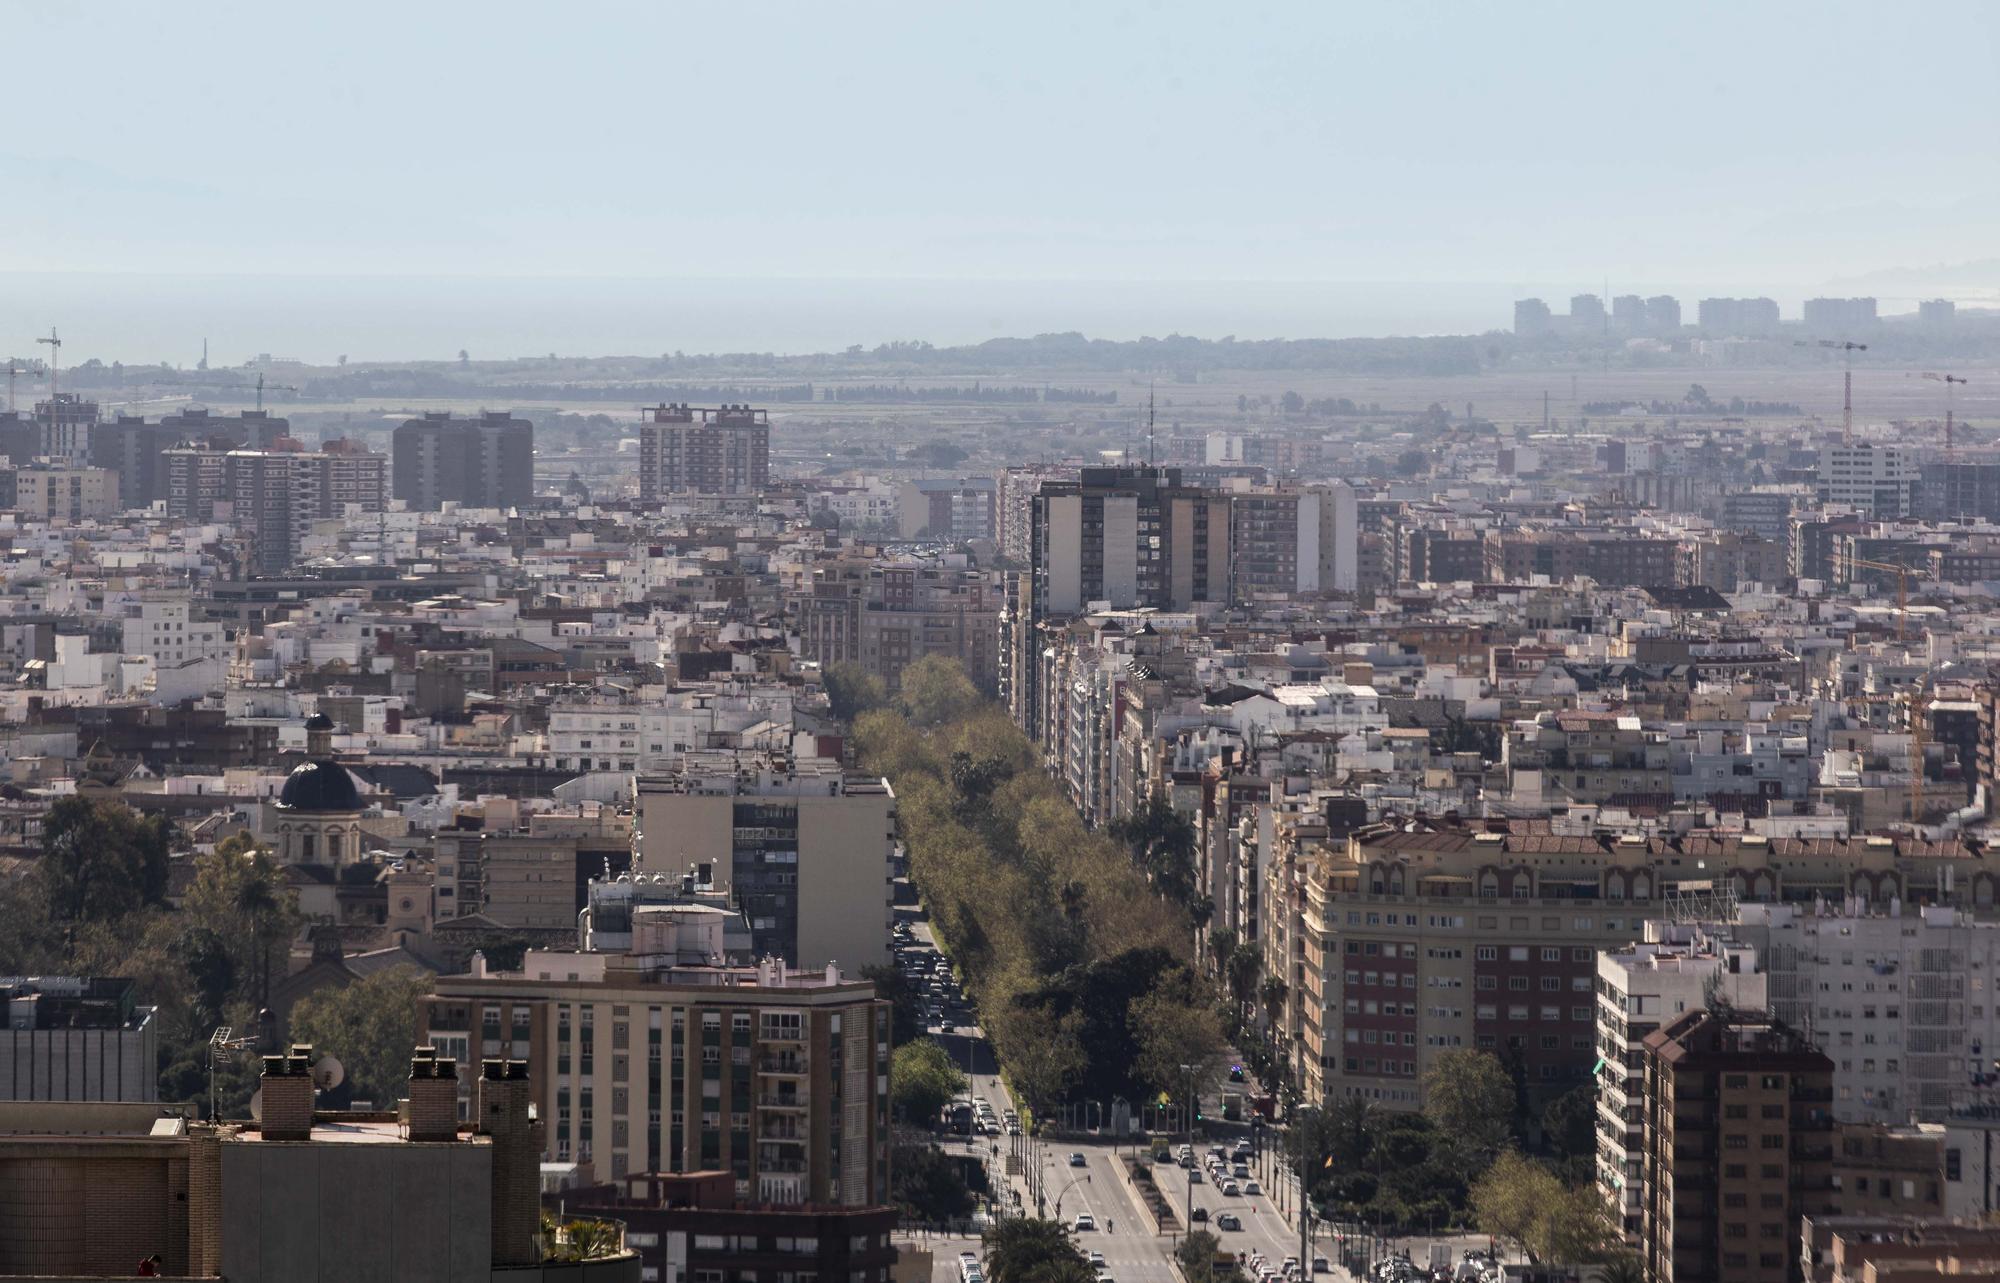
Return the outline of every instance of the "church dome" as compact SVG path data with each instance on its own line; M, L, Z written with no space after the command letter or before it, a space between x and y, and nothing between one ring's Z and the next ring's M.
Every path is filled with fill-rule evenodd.
M284 784L278 804L288 810L307 812L357 812L363 810L363 803L348 772L336 762L323 760L300 765L291 772Z

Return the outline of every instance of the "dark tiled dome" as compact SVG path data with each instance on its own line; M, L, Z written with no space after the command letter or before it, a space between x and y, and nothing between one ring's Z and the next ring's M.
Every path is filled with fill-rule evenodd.
M335 727L333 722L323 713L315 712L305 723L305 730L310 731L333 731Z
M363 810L363 804L348 772L335 761L318 761L300 765L291 772L281 792L279 805L290 810L310 812L347 812Z

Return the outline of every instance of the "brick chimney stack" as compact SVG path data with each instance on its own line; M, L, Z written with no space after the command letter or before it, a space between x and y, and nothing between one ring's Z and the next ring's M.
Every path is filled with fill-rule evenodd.
M415 1049L410 1067L407 1108L408 1139L413 1142L450 1141L457 1139L458 1117L458 1086L456 1064L452 1059L438 1057L434 1048L426 1046Z
M491 1138L492 1158L491 1212L492 1264L496 1267L531 1265L540 1261L540 1160L543 1149L543 1126L532 1114L533 1095L526 1062L502 1059L485 1059L477 1086L477 1124L479 1131Z
M294 1045L288 1054L264 1057L261 1081L260 1131L264 1139L276 1141L302 1141L310 1138L315 1100L310 1046Z

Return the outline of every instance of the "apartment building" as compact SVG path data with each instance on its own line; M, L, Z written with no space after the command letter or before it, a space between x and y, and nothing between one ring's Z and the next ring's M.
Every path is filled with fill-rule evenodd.
M1531 1094L1555 1093L1586 1078L1595 1058L1597 952L1643 939L1645 922L1703 890L1727 890L1744 902L1797 905L1849 900L1876 909L1918 897L1970 909L1978 895L1992 895L1993 875L1965 871L1977 865L1976 850L1963 842L1880 837L1794 839L1699 831L1678 835L1552 833L1548 821L1489 821L1480 826L1419 821L1359 829L1318 850L1298 908L1301 1054L1309 1096L1314 1100L1357 1094L1393 1108L1420 1108L1422 1072L1439 1051L1456 1046L1509 1051L1519 1058Z
M386 461L384 456L332 441L323 451L223 449L182 445L161 451L166 478L167 516L190 522L230 521L247 536L253 567L266 574L280 573L296 562L305 534L316 520L342 515L350 507L377 513L385 508Z
M958 543L976 539L993 541L997 532L997 485L991 477L959 479L923 479L903 482L898 493L898 529L905 540L922 537Z
M1918 504L1921 475L1917 454L1899 447L1859 442L1826 448L1816 479L1817 498L1822 506L1835 505L1852 508L1872 521L1893 521L1915 516Z
M1261 595L1285 596L1333 591L1353 591L1356 586L1357 566L1355 495L1344 483L1329 486L1235 491L1230 496L1231 593L1234 600L1247 601Z
M26 519L38 522L68 523L109 518L122 510L117 473L104 468L39 461L0 468L0 508L15 510Z
M889 1004L877 999L870 983L841 980L838 970L791 972L771 958L751 969L682 963L694 950L652 940L642 920L630 954L528 951L519 972L493 972L477 960L471 974L438 977L435 993L420 1006L420 1025L440 1051L491 1047L524 1058L546 1128L549 1160L587 1164L591 1172L617 1181L639 1172L728 1172L737 1200L777 1204L880 1205L888 1196L888 1116Z
M1001 621L1002 645L1009 653L1001 668L1008 681L1001 693L1016 719L1033 738L1042 739L1047 714L1041 655L1047 644L1046 632L1087 608L1185 610L1199 603L1227 603L1229 591L1229 501L1222 493L1184 486L1179 468L1084 468L1076 481L1044 479L1032 498L1029 569Z
M82 466L89 462L92 434L99 420L99 404L72 393L56 393L34 405L34 421L39 430L39 447L35 454L72 466Z
M1910 902L1834 898L1815 904L1741 904L1733 921L1713 926L1756 951L1768 976L1772 1017L1809 1033L1835 1064L1833 1113L1842 1121L1898 1123L1915 1118L1941 1122L1967 1089L1991 1070L1981 1062L2000 1048L2000 923L1976 920L1973 913L1993 905L1992 875L1981 872L1959 906Z
M673 774L638 779L637 872L679 875L694 868L699 882L725 892L750 920L756 953L810 968L833 963L854 970L889 963L890 893L895 797L886 779L848 774L837 761L821 758L790 759L746 751L690 751Z
M1764 1010L1767 990L1754 950L1710 936L1698 926L1653 921L1645 924L1646 939L1597 954L1597 1130L1596 1173L1598 1185L1628 1239L1636 1241L1642 1228L1644 1209L1645 1038L1685 1013L1723 1004L1737 1010Z
M1833 1064L1799 1033L1764 1019L1695 1009L1668 1022L1645 1039L1644 1188L1640 1247L1648 1278L1664 1283L1784 1283L1797 1277L1801 1217L1826 1211L1834 1200L1835 1124L1831 1113Z
M447 501L469 508L504 508L528 503L534 492L534 425L505 411L487 411L474 418L458 418L448 411L437 411L403 422L392 433L393 495L415 511L439 511Z
M626 1225L625 1243L640 1256L645 1279L681 1283L716 1283L724 1279L756 1281L806 1277L849 1283L890 1283L900 1254L894 1240L900 1213L893 1207L836 1207L770 1208L739 1205L727 1172L679 1174L645 1173L623 1182L571 1188L561 1198L571 1214L607 1218Z
M1584 576L1606 587L1671 585L1676 582L1679 540L1632 530L1537 528L1486 531L1483 546L1483 579L1498 583L1520 583L1540 575L1557 582Z
M1664 733L1645 730L1640 717L1608 712L1573 710L1538 714L1533 721L1518 723L1507 732L1503 759L1515 798L1537 797L1546 805L1598 804L1670 797L1673 792L1672 755Z
M150 423L142 416L120 415L113 420L93 426L90 437L90 463L118 473L121 499L125 507L143 508L167 497L167 477L160 458L165 450L186 442L218 448L273 449L289 432L289 421L258 409L220 416L205 408L190 407Z
M769 488L769 412L734 403L711 409L679 404L663 404L644 411L640 429L640 495L642 502L654 502L666 496L680 494L721 495L757 495Z
M992 574L946 563L895 561L843 561L814 567L811 587L794 601L804 655L825 664L857 664L896 690L904 668L921 657L936 656L956 660L981 690L996 690L998 678L997 640L1002 591Z

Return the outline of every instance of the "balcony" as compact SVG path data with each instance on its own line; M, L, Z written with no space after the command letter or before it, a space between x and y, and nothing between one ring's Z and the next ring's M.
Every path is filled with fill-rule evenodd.
M760 1094L757 1098L758 1106L765 1108L792 1110L806 1110L810 1103L809 1098L802 1095L790 1094Z
M804 1174L808 1167L804 1161L796 1159L760 1158L756 1165L758 1173L762 1175L787 1174Z
M764 1074L788 1076L805 1076L809 1071L807 1061L799 1057L781 1056L763 1056L756 1061L757 1072Z

